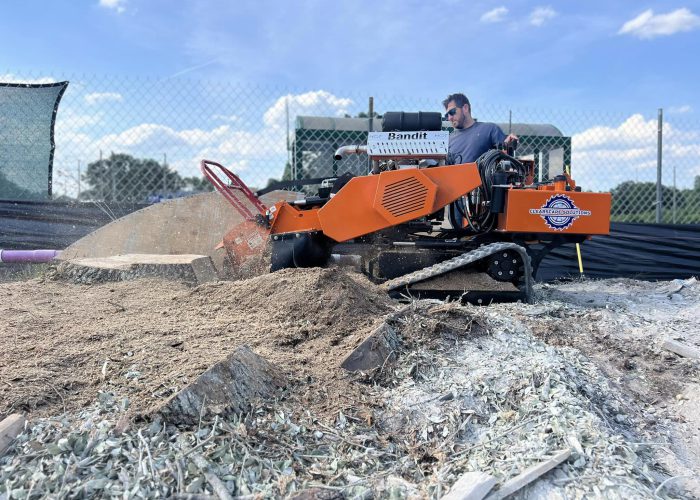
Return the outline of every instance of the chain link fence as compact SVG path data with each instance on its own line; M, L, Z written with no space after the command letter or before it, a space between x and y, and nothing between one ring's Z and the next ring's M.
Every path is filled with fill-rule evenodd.
M197 168L202 158L220 162L238 174L251 188L264 188L272 181L367 173L367 157L360 155L337 161L332 158L337 146L365 143L368 130L381 130L380 116L387 111L441 111L442 95L420 97L373 95L373 110L365 93L241 85L223 81L203 81L184 79L156 79L0 74L0 197L116 202L152 202L211 189ZM538 180L545 180L567 169L584 190L613 192L613 220L629 222L700 223L700 124L691 109L669 109L661 116L658 109L632 110L626 113L585 110L553 110L518 108L473 101L473 116L479 120L498 123L506 133L513 132L521 137L517 154L536 161ZM2 95L3 84L46 84L68 81L55 117L55 148L49 182L8 154L18 137L7 133L9 124L23 121L22 106L8 106ZM11 183L38 186L50 185L50 189L27 192L7 190ZM30 144L24 138L21 146L29 157L46 148L45 143Z

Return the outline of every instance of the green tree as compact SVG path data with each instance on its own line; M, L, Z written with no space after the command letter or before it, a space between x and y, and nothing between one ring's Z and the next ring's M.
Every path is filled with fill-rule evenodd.
M138 159L126 154L112 154L108 158L89 163L83 178L91 188L81 193L81 198L88 199L98 199L106 201L124 201L139 202L146 201L151 196L179 190L185 186L184 181L178 173L152 159Z
M286 162L285 167L283 172L282 181L285 181L292 180L292 166L290 162Z
M291 163L286 162L281 181L285 181L292 180L292 170ZM275 183L280 182L280 180L276 178L269 178L265 187L268 187Z
M629 222L652 223L656 220L656 184L652 182L645 182L625 181L611 190L612 198L612 220ZM694 222L700 219L700 205L697 200L696 191L688 189L680 190L662 185L662 204L663 222L671 222L673 218L673 212L676 211L676 220L684 222Z
M214 186L207 180L203 178L199 177L191 176L193 177L185 177L182 179L183 183L183 189L190 190L195 192L212 191L214 190Z

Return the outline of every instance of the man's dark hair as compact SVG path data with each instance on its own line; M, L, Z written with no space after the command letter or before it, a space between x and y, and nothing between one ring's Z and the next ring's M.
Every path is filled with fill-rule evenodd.
M460 93L456 93L448 96L442 103L444 108L447 108L449 102L454 101L457 107L463 107L466 103L469 107L471 111L471 105L468 99L464 94Z

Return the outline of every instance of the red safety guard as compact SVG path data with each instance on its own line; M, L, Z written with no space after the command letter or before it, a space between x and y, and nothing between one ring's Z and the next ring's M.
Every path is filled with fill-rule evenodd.
M207 160L201 160L200 169L205 178L215 187L217 191L223 195L246 220L255 220L255 215L234 193L238 191L242 192L251 203L256 207L260 214L265 215L267 208L259 199L238 176L219 163ZM227 184L215 172L214 167L225 175L231 183Z

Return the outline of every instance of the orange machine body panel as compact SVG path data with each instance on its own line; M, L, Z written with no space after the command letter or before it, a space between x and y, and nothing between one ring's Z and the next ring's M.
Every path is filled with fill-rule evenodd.
M321 208L304 210L283 202L277 204L271 230L272 235L291 232L320 230L328 237L338 242L345 241L431 214L481 185L478 169L475 163L420 169L416 168L388 171L375 175L354 177Z
M596 193L556 190L551 189L509 189L507 193L504 213L499 214L498 230L508 232L588 234L586 235L609 234L611 201L611 193Z
M271 234L276 234L293 232L314 231L319 231L322 229L318 216L320 209L316 207L303 210L284 201L274 204L274 217L271 229Z

